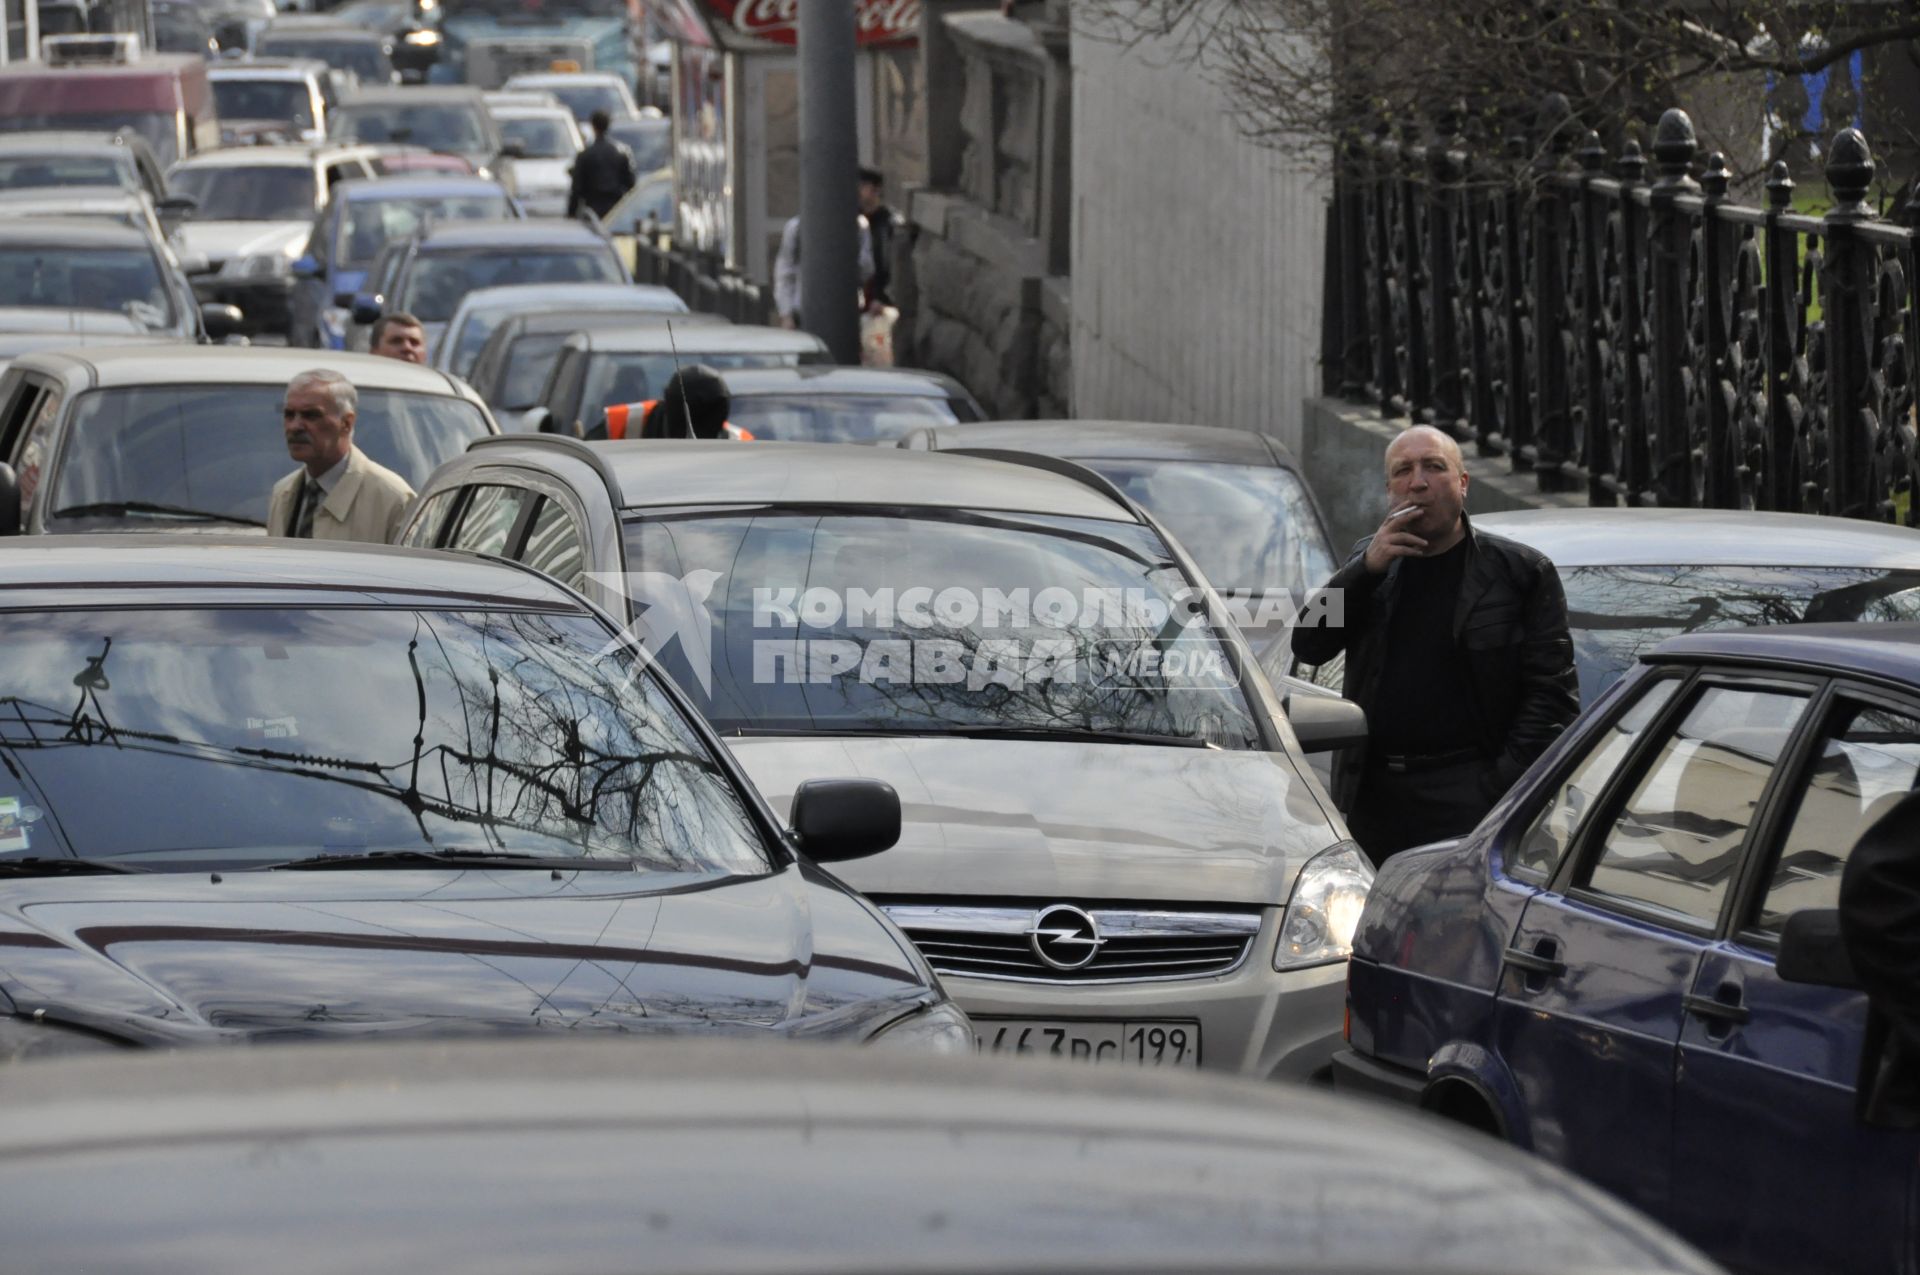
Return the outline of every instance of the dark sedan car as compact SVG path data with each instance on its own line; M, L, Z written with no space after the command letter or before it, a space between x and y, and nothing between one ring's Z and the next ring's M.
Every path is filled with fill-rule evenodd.
M881 1050L771 1048L737 1041L607 1042L543 1040L236 1051L173 1057L68 1059L0 1070L0 1192L9 1203L8 1259L17 1269L298 1275L405 1270L413 1274L935 1275L1054 1272L1166 1275L1338 1272L1356 1275L1713 1275L1704 1258L1588 1185L1484 1139L1297 1088L1187 1076L1098 1075L1025 1061L891 1057Z
M1694 633L1661 644L1611 687L1466 838L1396 855L1382 867L1357 931L1350 969L1350 1051L1335 1057L1338 1085L1400 1096L1526 1147L1620 1195L1732 1267L1759 1275L1909 1275L1919 1250L1920 1133L1862 1125L1855 1104L1869 1004L1860 991L1797 980L1795 952L1822 929L1830 936L1846 859L1866 828L1920 785L1920 627L1912 624L1797 625Z
M738 370L724 375L731 398L730 422L764 441L864 443L888 443L912 430L980 420L984 413L972 395L953 378L925 370L814 366Z
M1117 421L989 422L908 434L899 445L940 450L979 448L1041 453L1072 459L1104 475L1163 523L1195 557L1211 584L1229 596L1239 623L1271 676L1280 680L1293 608L1332 574L1335 561L1323 519L1295 458L1276 439L1246 431L1197 426Z
M630 308L616 310L579 307L551 311L531 306L505 320L492 332L465 374L508 431L529 427L521 419L539 403L563 348L577 334L606 330L619 330L672 321L677 332L696 325L726 325L722 317L700 313L679 314L657 309L639 287L628 286L617 291L636 294L625 299Z
M899 800L881 784L837 781L800 792L785 829L677 689L619 644L609 619L551 581L516 566L375 547L194 537L44 539L0 549L0 953L0 1055L378 1036L568 1033L710 1034L895 1041L925 1049L970 1049L968 1024L906 941L877 910L814 865L883 850L899 832Z
M431 348L468 294L479 289L518 284L553 283L627 283L627 275L609 240L582 222L533 220L429 225L406 244L393 246L393 256L370 273L368 283L379 291L356 296L351 314L356 326L346 335L349 348L365 350L373 324L383 312L406 311L422 321Z

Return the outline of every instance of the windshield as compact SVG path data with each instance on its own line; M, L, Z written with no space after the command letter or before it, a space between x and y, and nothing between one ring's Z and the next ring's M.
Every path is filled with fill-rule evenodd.
M464 252L421 255L401 286L397 308L412 313L425 322L446 322L467 293L479 288L519 284L586 282L624 282L618 259L602 249L525 249L503 246Z
M311 221L316 211L316 179L312 168L284 166L211 166L178 168L167 175L170 192L195 199L194 221Z
M139 188L130 163L103 156L66 156L54 154L0 156L0 189L78 186L113 187L134 190Z
M61 510L138 501L264 523L272 485L296 467L288 455L279 419L285 387L273 385L215 386L146 386L90 392L77 399L56 482L51 529L65 531L89 530L86 516L60 517ZM379 390L362 390L352 438L357 447L417 488L439 464L463 453L469 441L490 432L478 409L464 400Z
M788 395L756 395L733 398L729 419L761 440L862 443L892 441L916 429L953 423L959 419L945 398L798 394Z
M341 223L335 257L344 269L365 269L387 243L414 236L428 222L504 220L510 217L512 211L504 194L487 193L423 197L351 199Z
M568 334L556 332L527 335L514 343L506 356L506 366L493 400L506 409L529 408L540 402L542 392L556 362L560 349L568 338Z
M1592 700L1640 657L1663 640L1681 633L1730 627L1807 622L1920 620L1920 569L1697 566L1669 566L1593 566L1558 569L1566 592L1583 704Z
M462 849L633 861L650 872L749 874L769 871L765 850L742 801L689 725L653 681L615 653L602 657L608 631L589 616L483 611L204 608L0 613L0 755L19 819L0 857L65 854L152 867L260 866L323 854Z
M627 525L629 589L653 579L679 589L678 613L696 593L711 624L711 685L688 651L705 641L700 623L681 621L679 642L662 644L662 664L722 731L867 732L925 734L996 728L1181 737L1234 749L1260 746L1228 655L1205 624L1181 625L1192 614L1187 583L1150 527L1090 519L917 509L889 512L667 514ZM675 601L645 596L636 605Z
M409 105L383 103L360 106L347 105L334 115L334 133L337 140L371 143L405 143L437 150L474 154L491 149L485 128L478 117L477 109L463 104L431 104Z
M1221 590L1285 590L1302 598L1333 574L1334 562L1304 482L1292 471L1273 467L1141 460L1087 459L1082 462L1114 481L1130 497L1161 521L1190 553L1212 585Z
M0 246L0 296L8 306L37 308L109 310L125 313L151 328L170 328L176 321L174 304L153 252L144 248L86 248L16 243Z
M365 86L376 86L391 82L392 67L389 57L377 42L353 40L325 40L306 37L267 34L257 43L256 54L265 57L309 58L321 61L336 69L351 71Z
M164 166L180 159L179 120L173 113L129 111L104 111L32 115L28 114L6 115L3 128L9 133L46 131L81 132L124 132L137 134L150 145L158 162Z
M636 172L643 174L668 166L671 156L671 122L664 120L625 120L613 122L610 130L613 138L630 149L634 155Z
M630 114L630 108L618 89L610 85L587 83L544 86L575 116L577 121L588 121L595 110L605 109L614 119Z
M218 114L222 121L251 120L269 120L286 122L304 129L314 126L312 95L306 83L294 81L223 79L212 81L212 89Z
M579 150L577 131L568 120L551 116L498 119L497 124L505 143L519 142L526 158L572 158Z
M713 353L685 347L676 355L670 351L658 353L596 354L589 359L582 396L582 419L589 427L599 422L608 406L654 399L679 366L695 362L717 369L798 365L798 353Z

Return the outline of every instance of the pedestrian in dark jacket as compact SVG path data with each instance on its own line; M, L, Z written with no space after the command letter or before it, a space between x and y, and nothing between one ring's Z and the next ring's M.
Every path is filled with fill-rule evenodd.
M1839 899L1840 930L1859 983L1868 994L1870 1008L1856 1089L1858 1114L1864 1122L1881 1127L1920 1128L1920 792L1906 796L1872 824L1853 847L1843 873Z
M583 205L603 219L636 183L635 161L629 149L609 136L610 116L604 109L594 111L589 119L596 137L577 157L572 169L571 187L567 207L567 217L575 217Z
M1403 432L1386 449L1389 514L1328 583L1326 626L1296 628L1292 648L1301 661L1319 666L1344 653L1343 694L1361 705L1368 715L1368 740L1360 766L1343 768L1338 786L1352 835L1377 863L1405 848L1461 834L1473 828L1509 786L1576 716L1580 704L1564 593L1554 565L1535 549L1472 528L1464 509L1469 481L1457 443L1438 429L1419 425Z
M895 233L904 226L904 219L884 203L883 176L877 169L863 167L859 171L858 193L861 213L866 218L873 262L873 271L864 284L865 298L870 309L895 304L891 292L891 270Z

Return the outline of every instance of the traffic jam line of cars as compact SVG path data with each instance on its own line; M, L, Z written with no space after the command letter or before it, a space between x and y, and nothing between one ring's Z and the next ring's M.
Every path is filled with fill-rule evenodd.
M506 70L526 49L493 20L416 30L417 10L280 17L267 0L205 25L240 58L145 57L0 68L0 965L0 1187L14 1203L4 1265L33 1269L366 1269L431 1239L449 1269L608 1269L643 1251L663 1269L1287 1268L1915 1273L1920 1139L1855 1115L1873 1018L1835 936L1847 856L1920 784L1920 531L1822 517L1672 510L1537 511L1475 517L1556 562L1568 597L1584 714L1471 834L1373 864L1349 837L1334 778L1366 738L1338 667L1294 658L1286 618L1339 560L1301 465L1271 438L1177 423L991 421L962 385L923 371L835 366L814 335L727 322L631 279L633 212L565 219L567 167L596 108L657 168L672 134L613 74ZM291 379L322 366L356 387L355 444L418 492L391 547L268 536L268 494L292 467L273 421ZM728 381L728 439L643 441L623 423L694 362ZM375 324L404 313L424 325L427 365L370 356ZM443 30L474 83L404 86ZM671 174L626 202L671 219ZM715 1176L765 1209L715 1211ZM204 1051L193 1046L320 1041L344 1048ZM260 1167L262 1145L325 1148Z

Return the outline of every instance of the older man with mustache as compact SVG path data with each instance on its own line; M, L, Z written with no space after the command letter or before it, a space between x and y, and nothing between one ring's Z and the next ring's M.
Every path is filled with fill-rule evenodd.
M352 443L358 395L350 380L336 372L317 368L295 376L289 384L283 403L283 426L289 454L302 467L277 482L272 491L267 524L270 534L320 540L390 542L400 529L414 492L404 479L370 459Z

